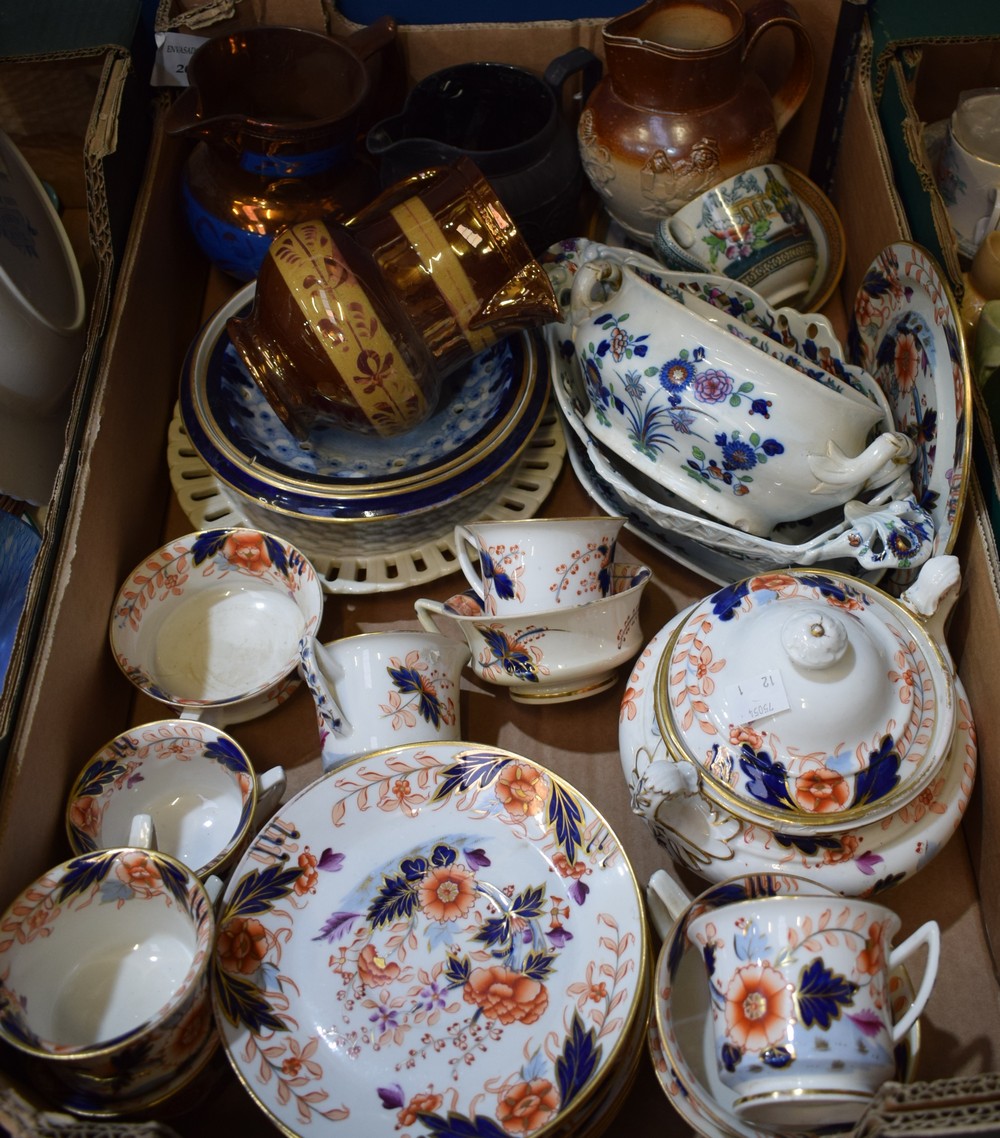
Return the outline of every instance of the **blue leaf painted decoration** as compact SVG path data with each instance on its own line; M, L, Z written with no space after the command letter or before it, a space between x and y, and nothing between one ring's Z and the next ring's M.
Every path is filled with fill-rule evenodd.
M234 742L225 738L219 738L205 745L205 755L227 769L239 773L248 771L248 763L246 757Z
M288 1026L274 1014L265 997L255 985L245 977L229 973L217 966L214 970L214 986L218 1006L230 1023L236 1026L242 1024L258 1035L268 1032L283 1032L288 1030Z
M843 976L827 968L818 957L802 970L796 996L801 1020L806 1027L818 1026L824 1030L828 1029L833 1021L839 1019L843 1008L852 1005L858 986Z
M870 753L866 767L855 778L855 806L878 801L890 793L899 784L899 774L900 758L891 736L887 734L882 739L877 749Z
M565 1039L562 1052L557 1058L555 1064L555 1073L560 1096L560 1106L563 1111L590 1081L600 1059L602 1049L597 1045L594 1029L585 1030L578 1013L574 1012L572 1023Z
M247 874L239 881L225 908L224 917L258 915L270 910L274 903L289 894L300 875L300 869L282 869L279 863Z
M554 828L557 841L570 863L575 863L577 855L583 844L582 827L584 816L582 809L571 793L559 784L553 781L547 807L548 823Z
M508 756L501 756L491 752L474 752L462 756L455 762L441 771L440 781L433 795L433 801L442 801L457 791L467 791L476 785L483 787L489 786L497 777L502 769L513 760Z
M366 916L373 929L389 924L396 920L410 917L417 905L418 896L416 880L397 874L383 877L383 882L369 906Z
M491 1119L482 1115L476 1115L470 1118L450 1111L447 1116L425 1113L418 1113L417 1118L428 1129L429 1133L440 1138L510 1138L509 1134Z

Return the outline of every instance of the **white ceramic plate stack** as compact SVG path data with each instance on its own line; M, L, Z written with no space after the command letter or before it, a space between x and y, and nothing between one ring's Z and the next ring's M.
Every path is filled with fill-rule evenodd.
M286 428L247 372L225 329L228 318L248 309L255 285L242 288L209 319L192 346L183 372L169 455L175 488L190 517L204 500L223 494L225 507L210 518L191 517L194 524L248 524L279 533L305 551L324 577L328 562L356 559L362 563L395 552L431 547L449 537L456 522L474 520L493 510L509 489L515 497L526 487L534 493L517 501L521 516L529 516L548 492L565 452L546 413L549 385L547 356L534 333L524 332L500 341L452 376L440 405L427 421L405 435L387 439L332 429L317 431L300 443ZM360 587L401 587L414 583L419 571L367 580L363 569L348 576ZM537 448L540 454L529 479L520 478L521 460ZM455 562L446 556L436 569L451 572Z
M216 1017L230 1061L249 1093L284 1133L322 1135L348 1131L373 1138L430 1132L449 1136L519 1132L578 1138L598 1133L630 1085L647 1027L650 993L649 951L642 898L627 857L602 817L576 790L531 760L497 748L457 742L403 747L367 755L327 774L280 808L238 865L220 902L214 985Z

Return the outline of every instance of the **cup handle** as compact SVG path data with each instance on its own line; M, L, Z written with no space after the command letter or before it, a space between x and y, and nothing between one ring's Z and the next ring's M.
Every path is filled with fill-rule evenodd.
M691 899L684 888L667 869L662 868L653 872L648 881L646 890L647 904L653 922L662 940L666 940L674 924L689 904Z
M287 784L287 777L284 768L280 765L276 765L263 773L258 779L258 791L257 802L254 814L254 828L258 828L259 821L273 814L285 791Z
M326 656L325 650L314 638L307 636L300 643L300 656L299 671L313 698L318 716L323 726L330 734L340 737L345 737L351 733L351 724L332 695L326 674L322 671L319 656L321 649Z
M930 920L889 953L888 966L892 969L904 963L920 946L927 945L927 959L921 983L908 1010L898 1022L894 1024L892 1035L893 1042L898 1043L909 1031L923 1010L931 993L936 978L940 955L940 930L936 921Z
M453 541L462 572L480 600L484 600L484 588L479 567L478 542L467 526L459 524L454 527L453 536ZM469 553L469 547L476 550L476 565L474 565Z
M445 607L443 603L432 599L420 598L414 602L414 608L418 619L423 628L429 632L442 634L446 633L444 628L438 624L436 617L445 613Z
M784 27L791 31L794 39L794 54L789 70L782 83L771 96L777 131L779 135L803 102L811 85L813 73L813 56L812 45L807 32L797 12L787 0L760 0L746 14L746 44L743 55L744 62L762 36L775 27Z
M158 849L155 825L150 814L146 813L138 813L132 819L127 845L131 847L153 851Z

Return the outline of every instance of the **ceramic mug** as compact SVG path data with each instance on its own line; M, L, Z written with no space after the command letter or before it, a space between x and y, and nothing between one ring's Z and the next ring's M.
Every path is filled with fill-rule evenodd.
M287 696L289 678L297 667L299 640L317 629L323 608L323 591L313 566L295 547L272 534L238 527L200 531L169 541L139 564L123 583L113 606L109 631L111 647L119 667L136 686L151 697L179 709L184 717L209 717L218 725L239 721L274 706Z
M709 189L658 224L654 243L657 257L672 269L722 274L753 288L772 305L788 304L806 295L817 266L818 249L798 197L778 164L773 163L741 172Z
M697 916L688 923L687 937L703 956L709 986L719 1079L735 1093L734 1112L748 1123L788 1132L854 1124L882 1083L894 1077L893 1047L906 1035L922 1011L933 988L941 950L938 923L929 921L896 947L891 944L901 925L895 913L866 899L795 895L739 901ZM890 972L909 961L922 946L928 951L922 979L909 1008L894 1023L889 992Z
M65 817L70 846L75 854L139 843L128 836L133 816L147 813L155 830L155 848L182 861L202 880L230 865L255 831L257 821L273 812L286 787L285 769L276 765L258 777L246 753L230 735L211 725L181 718L147 723L116 735L90 759L75 781L67 802Z
M1000 225L1000 140L994 124L1000 114L1000 89L978 89L962 93L949 122L944 142L938 154L935 179L963 251L972 256L987 233Z
M483 522L455 526L454 541L461 570L488 614L521 614L583 604L596 598L609 596L617 537L625 519L621 517L592 517Z
M323 770L329 770L362 753L415 742L448 741L460 738L459 682L461 672L470 656L464 644L435 632L387 631L360 634L324 644L311 638L302 640L300 669L314 699L321 737Z
M165 854L136 847L85 853L48 871L25 889L0 920L0 1038L13 1049L28 1078L45 1088L56 1087L59 1100L80 1113L130 1110L161 1099L200 1072L217 1045L209 992L208 967L215 930L212 902L202 883L185 865Z

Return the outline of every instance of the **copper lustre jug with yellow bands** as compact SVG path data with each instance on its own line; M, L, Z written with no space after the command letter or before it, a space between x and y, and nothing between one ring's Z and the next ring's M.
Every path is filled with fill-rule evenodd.
M451 165L427 169L399 181L344 224L320 219L288 227L276 236L258 275L254 304L247 317L230 319L228 331L249 372L278 415L299 438L327 426L393 437L419 425L435 408L447 376L507 334L559 318L560 309L547 274L536 261L492 187L471 160L463 158Z

